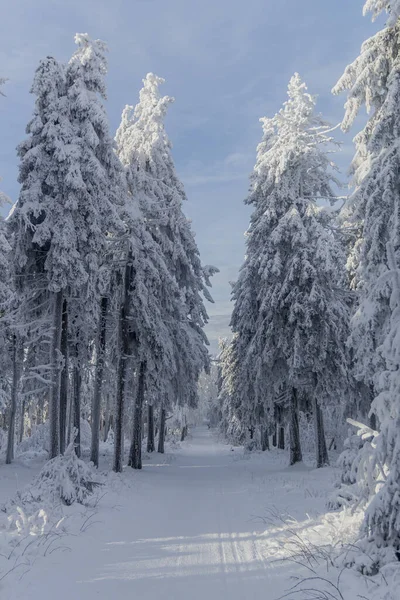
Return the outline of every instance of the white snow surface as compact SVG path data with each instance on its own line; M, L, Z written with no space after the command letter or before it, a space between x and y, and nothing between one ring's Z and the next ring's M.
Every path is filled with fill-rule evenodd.
M318 576L336 584L339 574L343 600L352 600L361 597L372 600L397 598L387 585L381 588L382 578L365 578L353 571L332 567L320 556L331 556L333 546L339 542L351 541L356 533L359 521L348 513L326 513L326 500L332 489L336 474L333 468L317 470L302 464L288 468L286 452L278 451L250 454L222 443L205 427L197 427L185 443L164 455L154 454L145 460L142 472L126 467L122 475L109 474L104 494L88 527L81 533L63 537L63 551L38 556L23 574L17 570L0 581L0 599L5 600L104 600L116 599L167 600L228 600L278 599L301 579L315 575L297 561L287 560L296 550L296 539L313 548L310 564ZM341 597L323 579L313 579L302 587L327 589L335 600ZM0 469L0 489L12 486L9 467L2 465ZM306 594L296 595L300 600L329 597ZM400 578L395 565L385 578ZM26 482L27 471L24 467L23 478Z

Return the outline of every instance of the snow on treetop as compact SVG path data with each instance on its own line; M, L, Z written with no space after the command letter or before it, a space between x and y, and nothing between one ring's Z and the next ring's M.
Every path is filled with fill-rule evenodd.
M393 27L396 23L400 15L400 0L366 0L363 10L363 14L365 15L369 12L372 12L374 21L383 11L386 11L389 15L387 22L387 27Z

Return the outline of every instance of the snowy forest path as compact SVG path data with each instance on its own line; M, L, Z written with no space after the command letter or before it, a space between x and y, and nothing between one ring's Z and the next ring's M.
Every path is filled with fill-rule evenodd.
M34 566L13 590L10 600L88 600L99 599L182 600L250 600L263 598L275 600L290 587L289 577L296 574L296 565L275 560L282 556L281 530L276 522L272 527L261 520L275 507L304 521L306 505L308 512L314 507L318 513L323 506L317 493L308 492L311 486L319 490L318 473L304 466L290 470L286 466L286 455L274 451L253 456L248 460L243 450L218 442L206 427L197 427L192 436L176 453L163 456L155 454L146 462L141 472L126 470L121 483L120 476L111 476L116 489L104 498L92 526L80 536L71 538L66 542L71 552L54 552Z

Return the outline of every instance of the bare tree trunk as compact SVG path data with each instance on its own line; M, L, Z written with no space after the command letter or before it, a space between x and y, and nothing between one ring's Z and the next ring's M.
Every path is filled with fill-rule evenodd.
M262 427L261 434L261 447L262 451L265 451L270 449L269 444L269 437L267 424Z
M290 396L290 465L293 465L297 463L302 461L302 454L300 440L299 424L298 415L298 408L297 391L294 387Z
M139 368L138 383L137 391L135 399L134 409L133 428L129 459L129 466L135 469L142 469L142 455L141 451L142 443L142 419L145 385L145 379L146 365L145 361L142 361Z
M110 427L110 397L108 393L106 396L106 404L104 414L104 424L103 437L103 441L106 442L108 438L108 435Z
M81 429L80 425L81 405L81 383L82 379L79 361L79 350L77 344L76 349L75 362L73 376L73 418L74 438L74 442L75 452L78 458L81 456Z
M182 427L181 432L181 436L180 440L182 443L185 439L187 434L187 427L186 422Z
M12 343L13 371L13 377L11 395L11 403L9 413L8 434L7 445L6 464L10 464L14 458L15 422L17 406L18 391L20 375L18 344L17 336L14 333Z
M317 468L320 468L329 465L329 460L324 429L323 418L323 413L315 396L313 399L314 427L315 434L316 454L316 460Z
M160 453L164 453L165 449L165 438L166 416L166 412L165 408L161 408L160 413L160 426L159 430L158 447L158 452Z
M283 416L283 409L281 406L277 406L277 435L278 437L277 444L278 449L280 449L284 450L285 448L285 430Z
M66 446L68 446L71 442L72 421L73 419L73 400L71 391L69 391L67 401L67 423L66 442ZM70 387L69 385L68 388Z
M25 418L25 413L26 403L24 399L21 403L20 423L19 436L19 443L21 443L24 435L24 428L25 422L24 424Z
M49 455L50 459L54 458L59 455L60 450L59 429L60 386L60 377L59 358L61 347L62 317L63 305L63 293L62 290L54 294L53 325L53 334L50 355L50 361L52 377L52 384L50 396L49 411L50 445L49 446L50 450Z
M94 393L92 405L91 422L92 433L91 448L91 460L97 468L99 464L99 447L100 425L100 421L101 401L103 378L105 354L106 340L106 321L108 306L108 298L102 296L100 306L100 318L98 332L96 355L97 359L94 388Z
M65 299L63 303L62 321L61 344L61 350L64 360L64 365L61 373L60 396L60 453L64 455L66 443L66 427L68 395L68 379L69 375L68 368L68 321L67 302Z
M126 372L127 358L121 347L118 362L117 383L116 408L114 434L115 432L114 443L114 457L113 470L116 472L122 472L123 454L123 425L124 403Z
M147 435L147 452L151 453L155 451L155 443L154 420L154 410L153 406L149 404L148 407L148 425L147 430L148 428Z
M129 254L125 269L123 284L123 289L118 326L119 351L117 375L117 391L115 411L114 430L114 457L113 470L116 472L122 472L124 436L123 431L124 402L126 382L127 364L130 353L130 337L128 316L129 318L130 289L132 284L133 272L132 258Z

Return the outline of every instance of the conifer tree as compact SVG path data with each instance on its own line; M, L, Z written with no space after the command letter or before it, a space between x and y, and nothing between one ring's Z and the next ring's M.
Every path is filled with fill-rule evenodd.
M351 224L359 233L351 249L349 262L354 275L354 286L360 295L360 302L352 321L351 343L355 360L355 373L358 379L370 385L374 385L375 379L384 367L381 356L376 352L388 331L390 318L389 301L392 287L382 276L387 270L386 242L391 241L398 259L399 245L398 206L398 172L400 157L397 145L397 133L400 121L400 111L399 106L400 88L397 76L400 58L398 47L399 24L396 17L399 13L399 5L389 0L369 0L364 7L364 12L372 11L375 17L384 10L388 11L390 25L363 43L360 55L345 71L333 90L335 94L348 90L342 129L348 132L363 104L371 114L370 119L364 128L354 139L356 151L351 167L355 189L349 200L347 208Z
M332 141L327 132L329 127L315 112L315 98L308 94L306 87L297 74L289 82L288 99L281 111L271 119L262 119L264 136L258 148L257 162L252 177L250 195L246 202L254 207L247 236L247 258L241 276L234 289L235 306L232 319L233 328L239 342L243 344L238 361L245 373L240 380L245 381L246 393L241 395L250 401L249 411L261 406L271 409L275 397L285 389L289 401L291 436L291 463L301 460L297 413L298 392L305 389L322 406L338 393L338 382L346 379L346 358L344 349L347 327L347 309L340 276L341 252L328 225L325 212L317 206L317 202L335 198L330 185L335 181L327 152Z
M348 93L342 127L346 131L350 128L363 104L370 114L366 127L354 137L356 152L351 166L355 188L347 207L350 222L360 234L350 254L359 303L352 320L351 345L356 361L356 376L363 383L371 388L375 397L372 403L370 415L376 415L379 434L374 444L367 474L369 482L368 489L373 498L367 509L362 531L377 549L389 547L398 552L400 539L398 489L400 455L399 359L399 319L400 283L398 267L400 258L399 196L400 182L400 157L398 145L398 135L400 124L400 92L399 77L400 55L398 42L400 30L400 3L396 0L368 0L364 7L364 13L372 12L374 18L384 11L388 13L387 26L362 44L360 55L348 66L333 91L337 94L347 89ZM389 555L384 552L376 555L378 564Z
M164 127L164 119L167 108L173 99L160 96L158 86L164 81L151 73L144 80L144 86L140 93L140 100L136 108L127 105L123 113L121 124L116 137L119 157L126 170L126 175L130 194L138 199L140 210L144 220L147 240L143 240L143 248L152 247L153 265L155 256L163 263L159 265L159 289L153 298L159 301L158 311L168 319L163 318L165 334L159 338L162 346L167 347L172 354L174 368L163 371L162 361L157 365L154 359L146 360L147 377L152 376L159 407L166 409L173 400L195 406L197 395L197 381L201 371L208 361L207 340L203 330L207 317L202 296L212 300L207 288L210 284L209 278L217 269L202 267L199 254L189 222L182 212L182 204L186 197L182 186L176 174L171 153L171 146ZM167 288L171 289L166 296L159 291ZM140 394L143 386L138 387ZM154 345L151 350L154 354Z

